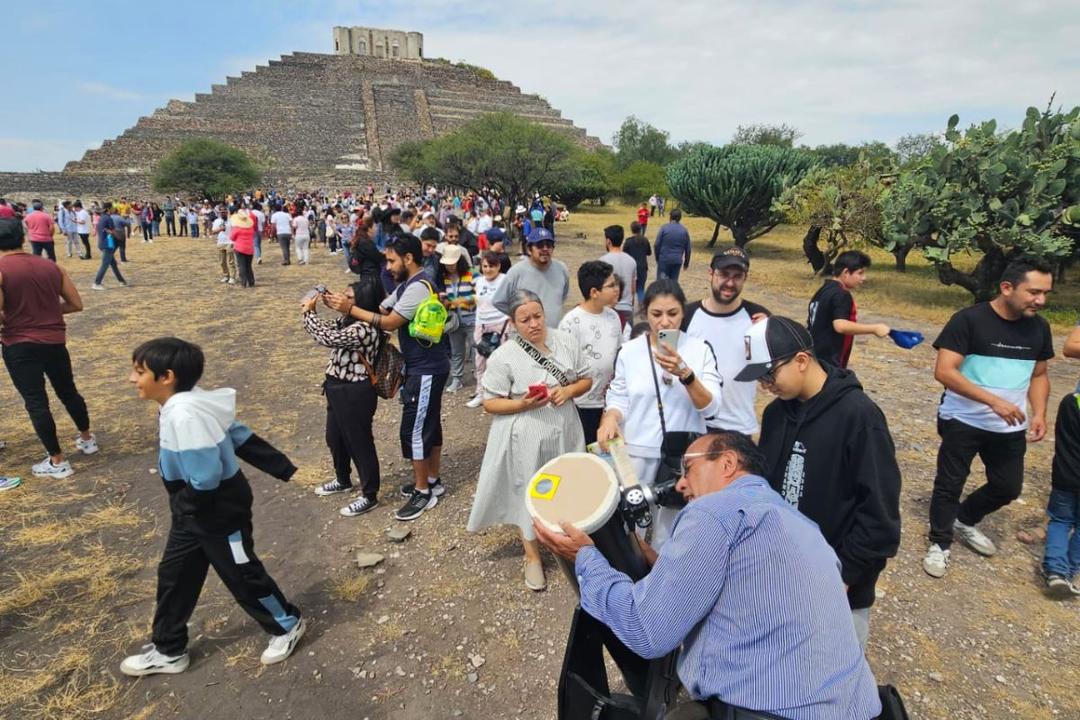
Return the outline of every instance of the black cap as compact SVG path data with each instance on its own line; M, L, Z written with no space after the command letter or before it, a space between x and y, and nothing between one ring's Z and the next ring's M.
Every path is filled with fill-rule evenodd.
M715 270L719 270L726 267L733 266L741 267L745 271L749 270L750 262L749 255L741 248L735 245L718 249L714 254L710 263L710 267Z
M813 340L805 326L789 318L781 316L772 316L752 325L744 337L747 364L735 377L735 381L746 382L755 381L768 373L781 361L803 351L813 351Z

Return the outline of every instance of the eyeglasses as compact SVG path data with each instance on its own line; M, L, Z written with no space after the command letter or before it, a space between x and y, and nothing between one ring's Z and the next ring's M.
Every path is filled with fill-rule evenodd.
M689 468L687 461L688 458L693 458L706 456L713 453L707 452L696 452L694 453L685 453L680 460L680 476L685 477L687 476Z
M618 287L618 282L611 281L603 284L601 289L614 289Z
M758 378L758 383L766 385L771 385L775 383L776 375L780 368L789 363L794 359L794 355L776 362L770 371Z

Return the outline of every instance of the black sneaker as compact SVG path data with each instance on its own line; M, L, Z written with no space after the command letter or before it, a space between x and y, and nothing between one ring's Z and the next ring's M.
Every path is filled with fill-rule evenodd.
M351 484L343 484L336 478L326 482L314 489L315 494L321 496L327 496L340 493L347 492L352 489Z
M1071 597L1075 593L1072 583L1065 577L1056 573L1048 573L1045 577L1047 592L1052 598L1061 599Z
M429 489L434 497L441 497L445 492L445 487L440 478L437 478L434 483L429 482ZM411 497L415 489L415 482L404 483L400 487L400 492L401 496L407 498Z
M414 490L409 499L395 514L395 518L402 521L410 521L419 517L426 510L434 507L438 502L438 497L432 493L426 494Z
M340 510L341 516L350 517L361 515L375 509L379 504L377 498L371 498L362 495L348 505Z

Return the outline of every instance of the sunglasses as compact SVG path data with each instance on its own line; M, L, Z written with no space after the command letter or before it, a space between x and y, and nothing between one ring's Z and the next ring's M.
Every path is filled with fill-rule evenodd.
M773 366L771 370L758 378L758 383L765 385L771 385L775 383L776 378L776 374L780 368L789 363L796 357L793 355L779 361Z
M531 244L538 248L542 248L553 249L555 244L553 241L544 240L546 241L542 241Z

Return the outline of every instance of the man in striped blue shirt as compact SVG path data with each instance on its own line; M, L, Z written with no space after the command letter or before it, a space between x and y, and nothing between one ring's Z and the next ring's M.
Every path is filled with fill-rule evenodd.
M560 535L537 525L538 539L559 555L575 562L582 609L609 627L630 650L645 658L660 658L682 644L677 673L695 702L674 709L668 720L718 717L730 707L760 712L794 720L868 720L882 713L875 681L857 640L835 554L816 527L774 492L762 476L764 460L750 439L738 433L722 432L702 436L689 447L683 459L683 476L676 487L690 502L676 518L671 537L658 555L646 548L654 567L639 583L611 567L586 534L567 524ZM736 710L734 718L761 717Z

